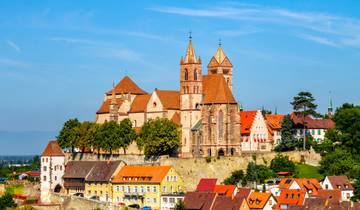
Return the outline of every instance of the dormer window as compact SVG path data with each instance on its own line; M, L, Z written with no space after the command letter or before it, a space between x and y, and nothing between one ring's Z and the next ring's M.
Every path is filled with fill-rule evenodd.
M157 105L157 103L155 102L153 102L153 107L156 107Z

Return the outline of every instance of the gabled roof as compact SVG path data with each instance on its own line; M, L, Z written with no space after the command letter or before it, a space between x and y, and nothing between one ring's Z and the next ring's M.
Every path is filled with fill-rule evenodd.
M242 208L242 205L245 200L246 204L247 205L248 205L247 200L246 201L247 197L239 196L238 197L238 193L233 199L233 209L231 210L238 210Z
M251 189L249 188L242 187L238 187L238 191L235 197L243 197L247 198L250 194L251 193Z
M317 179L313 178L296 178L295 180L301 188L305 189L308 193L313 195L317 194L318 190L322 188L320 184Z
M137 95L131 105L129 113L145 112L146 111L146 107L149 100L151 96L150 94L146 94L142 95Z
M57 141L55 140L51 140L53 141L49 141L48 145L47 145L42 154L42 156L65 156Z
M282 179L281 179L278 185L278 188L281 189L288 189L292 184L295 180L294 178L284 178Z
M285 115L277 114L267 114L265 117L266 122L269 127L273 130L277 130L282 128L281 127L282 121Z
M352 185L347 177L348 176L327 176L326 178L328 179L334 189L347 190L352 190L354 189Z
M233 195L236 188L236 186L234 185L215 185L214 190L213 188L213 192L215 192L221 195L224 195L228 197L232 198Z
M309 197L305 199L304 207L306 207L303 209L324 209L327 201L325 201L327 200L320 197Z
M271 193L267 192L252 192L248 198L247 200L249 205L250 209L260 209L264 208L264 207L272 195Z
M214 201L215 197L216 199L217 194L213 192L187 192L185 195L184 200L184 204L186 208L186 209L193 210L210 210L213 205Z
M215 67L219 66L228 67L232 67L232 65L230 61L224 52L222 48L223 47L219 47L216 52L215 54L210 61L208 65L208 67Z
M179 110L180 108L180 93L179 91L167 90L155 90L155 91L161 102L163 106L163 108L169 110L169 109L174 110Z
M295 125L303 125L303 121L304 121L307 128L312 129L327 129L334 128L335 126L335 122L330 119L320 119L314 118L310 116L305 116L304 120L302 116L298 114L292 113L291 116L291 118Z
M171 119L172 122L178 126L181 126L180 118L180 114L177 112L176 112Z
M201 192L213 192L214 189L217 182L217 179L215 178L201 178L197 186L196 191Z
M108 99L104 101L101 106L96 113L97 114L105 114L110 112L111 99ZM122 99L116 98L116 102L119 107L122 105L123 101Z
M137 166L133 165L131 166L126 166L122 167L122 168L118 174L116 174L112 182L115 183L161 183L164 178L167 174L168 172L171 168L171 166Z
M302 205L304 202L306 194L306 190L302 189L284 189L280 191L282 192L281 193L277 200L279 206L280 205L284 204L289 205Z
M240 118L241 122L240 127L241 125L241 134L244 135L249 135L251 131L251 128L256 116L257 112L258 111L241 111L240 114Z
M231 199L232 198L230 198L226 196L220 196L222 195L215 197L215 200L212 210L231 210L233 209L233 205L234 205Z
M94 165L89 173L86 178L85 181L94 182L109 182L114 174L117 168L122 164L125 164L121 161L96 161L95 165Z
M86 177L94 166L98 161L70 161L66 164L65 168L65 172L63 178L80 178L85 179Z
M128 93L136 95L148 94L146 92L139 87L138 87L136 83L127 76L124 76L120 81L114 88L115 88L115 94L123 94ZM112 94L112 90L111 90L107 92L107 95L111 95Z
M203 76L203 92L204 96L203 101L204 104L237 104L237 103L232 93L227 84L223 75L224 74L214 74L212 75L207 75Z
M333 190L326 190L320 189L317 194L316 197L319 197L326 200L330 203L337 203L341 202L341 190L337 189Z

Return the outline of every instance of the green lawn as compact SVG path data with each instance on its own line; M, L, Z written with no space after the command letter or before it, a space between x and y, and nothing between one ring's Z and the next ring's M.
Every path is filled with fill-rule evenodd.
M297 164L296 167L296 171L295 173L298 178L315 178L322 181L323 177L319 172L319 171L318 167L313 166L305 164Z

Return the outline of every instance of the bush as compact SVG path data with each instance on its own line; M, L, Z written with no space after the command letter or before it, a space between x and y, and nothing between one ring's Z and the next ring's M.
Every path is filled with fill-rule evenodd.
M207 159L205 159L207 163L210 163L211 161L211 157L209 156L207 157L205 158Z

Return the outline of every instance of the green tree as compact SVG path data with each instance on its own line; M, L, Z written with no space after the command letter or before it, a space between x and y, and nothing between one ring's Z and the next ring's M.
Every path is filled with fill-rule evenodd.
M78 146L79 141L80 137L79 128L81 124L78 120L78 119L74 118L76 119L71 119L65 122L64 125L59 134L57 137L57 140L59 144L62 148L71 148L72 150L72 152L74 152L74 148Z
M39 155L35 155L33 158L32 162L31 163L31 169L34 170L40 169L40 159Z
M86 122L82 122L78 128L79 136L79 140L77 145L82 151L83 152L86 150L84 149L90 147L91 142L90 144L91 139L89 135L88 134L92 128L95 124L96 123L92 122L84 121Z
M295 172L295 166L294 162L291 161L288 156L284 156L281 154L277 154L273 160L272 158L270 165L270 169L277 173L283 171L293 173Z
M137 136L133 128L132 129L132 124L130 120L129 119L125 119L120 122L120 147L123 148L124 152L124 154L126 154L126 150L130 144L131 144L133 140L135 140Z
M4 210L8 208L16 207L17 206L12 197L12 194L11 194L7 192L1 197L0 198L0 210Z
M317 105L313 102L315 102L315 99L310 92L301 91L294 97L292 102L291 103L292 106L295 113L295 114L299 114L302 116L303 120L304 130L306 129L305 120L305 116L309 115L318 116L320 115L316 112ZM306 148L306 137L305 133L307 132L304 132L303 145L303 150L307 149Z
M119 149L121 146L121 137L122 135L119 123L118 123L114 121L108 121L110 122L106 122L101 125L99 130L100 134L100 139L101 137L102 141L101 145L99 145L101 149L102 149L109 152L111 155L113 151L114 150Z
M87 133L87 137L86 137L89 143L90 148L91 147L95 150L97 150L98 154L100 153L100 149L103 147L102 143L103 145L102 137L100 131L100 125L98 124L94 124L89 130Z
M343 175L350 171L354 166L355 162L355 161L352 154L345 150L340 149L336 149L336 150L332 152L327 154L323 157L322 158L320 162L320 170L319 168L320 173L324 174L325 175Z
M153 156L168 155L178 151L177 150L180 146L180 133L178 128L173 122L168 119L163 119L157 118L155 119L151 119L145 123L142 127L139 137L137 140L137 144L139 148L144 150L144 154L147 156Z
M245 177L245 175L243 171L244 170L237 170L233 171L229 177L224 180L224 184L227 185L236 185L242 181Z
M186 208L184 203L181 199L175 206L174 210L187 210L187 208Z
M265 180L276 176L274 172L266 166L264 165L256 165L254 162L250 162L247 167L246 179L247 181L251 181L259 183L264 183Z
M280 128L281 136L281 140L280 144L276 146L275 151L290 151L295 150L298 144L298 140L293 136L294 132L294 124L292 120L290 115L286 115L283 119L281 125L281 130Z

